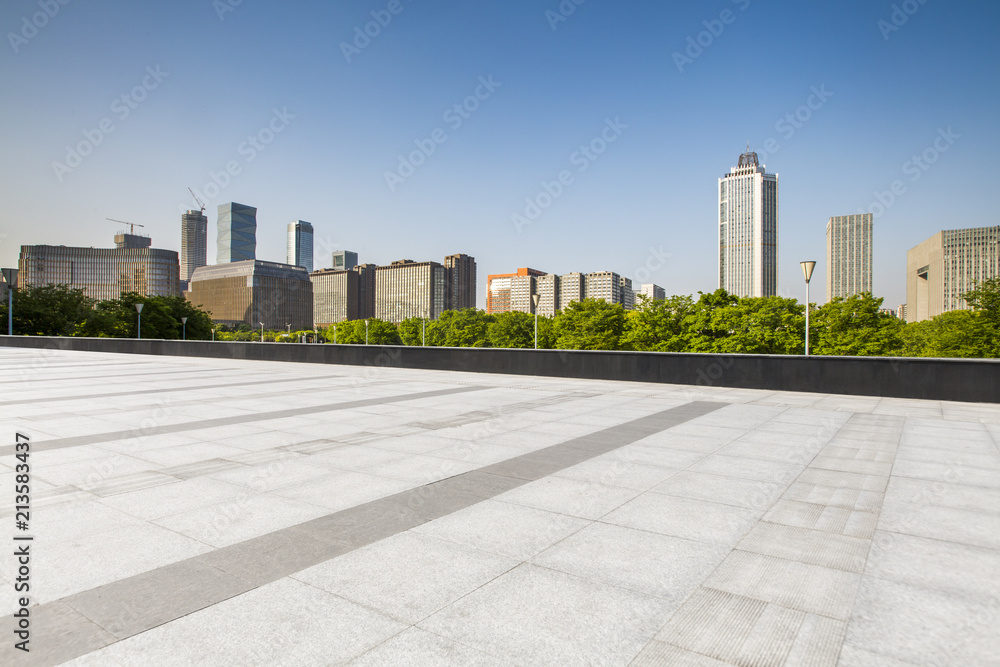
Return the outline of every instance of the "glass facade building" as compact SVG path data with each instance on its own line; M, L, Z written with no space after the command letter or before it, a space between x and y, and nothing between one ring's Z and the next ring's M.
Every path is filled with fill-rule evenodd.
M251 260L255 259L256 243L256 208L236 203L226 203L218 206L217 264L221 264Z
M120 248L90 248L44 245L26 245L20 247L19 268L19 284L23 287L43 286L50 284L60 284L76 289L82 289L85 295L96 300L115 300L123 293L132 292L147 296L180 296L180 268L178 252L148 247L150 243L149 238L120 234L116 238Z
M335 270L350 270L358 265L358 253L350 251L335 251L332 255L332 268Z
M445 257L444 262L448 275L448 309L457 310L472 308L476 308L477 298L477 266L474 258L464 254L456 254Z
M836 297L847 297L865 292L872 293L872 261L873 215L868 213L854 215L830 217L826 227L827 250L826 299L829 303Z
M349 320L363 319L372 315L365 313L362 307L362 295L359 282L360 272L353 270L343 270L327 269L311 273L309 277L313 286L313 309L315 321L318 327L326 328L333 324Z
M238 262L202 267L195 270L188 290L184 295L189 302L211 313L213 321L231 326L244 323L255 329L263 322L266 329L283 330L290 325L293 330L313 329L313 291L309 275L305 268L257 260Z
M314 252L313 247L314 231L311 223L300 220L290 223L287 228L287 240L286 263L290 265L303 267L311 274L314 264Z
M762 297L773 296L777 294L778 238L778 174L767 174L764 166L759 164L757 153L748 151L738 159L738 165L718 181L719 216L718 221L719 255L719 287L738 297Z

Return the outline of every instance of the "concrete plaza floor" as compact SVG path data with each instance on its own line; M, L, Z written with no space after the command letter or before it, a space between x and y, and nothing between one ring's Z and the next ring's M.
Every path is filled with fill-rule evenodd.
M0 536L8 545L0 559L0 612L6 615L0 664L577 665L1000 665L1000 406L550 378L0 348ZM15 593L15 435L17 431L31 437L31 653L15 651L11 619L22 593Z

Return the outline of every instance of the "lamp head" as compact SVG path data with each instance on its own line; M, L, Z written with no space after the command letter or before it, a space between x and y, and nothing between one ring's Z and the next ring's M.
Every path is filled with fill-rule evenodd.
M136 303L135 306L137 313L141 314L142 310L143 310L144 304L142 303Z
M799 263L802 269L803 275L807 284L810 282L816 263L816 261L804 261Z

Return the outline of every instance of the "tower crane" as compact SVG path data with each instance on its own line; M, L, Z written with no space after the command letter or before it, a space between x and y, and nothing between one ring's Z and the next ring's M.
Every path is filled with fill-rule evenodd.
M191 188L187 188L196 202L200 206L200 210L203 215L206 208L205 204L198 197Z
M130 234L134 234L134 227L145 227L141 224L124 221L108 218L106 220L121 224L126 224L130 226Z

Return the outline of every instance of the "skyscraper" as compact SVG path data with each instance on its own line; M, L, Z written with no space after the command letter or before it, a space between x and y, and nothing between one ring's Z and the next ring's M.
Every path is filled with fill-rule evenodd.
M642 284L639 291L637 292L637 296L641 294L648 298L651 301L660 300L664 300L666 297L665 289L655 284L650 283L648 284Z
M221 264L255 259L256 241L256 208L236 203L218 205L217 263Z
M476 308L477 288L477 266L474 258L464 254L454 254L444 258L444 264L448 273L448 310L458 310L470 308Z
M941 231L907 252L907 302L904 307L907 321L912 322L930 319L944 312L968 308L963 295L984 281L1000 276L1000 226Z
M186 285L190 280L195 269L207 265L207 217L199 210L188 210L182 217L180 265L180 281Z
M748 151L740 156L737 166L718 181L719 213L719 287L739 297L765 297L777 294L778 230L778 175L766 173L755 152L750 152L748 146Z
M288 224L287 231L287 241L286 264L303 267L309 272L313 272L313 227L311 223L299 220Z
M256 329L262 321L266 328L284 330L288 325L294 330L313 329L313 287L308 273L301 267L257 260L249 260L203 267L196 270L184 295L187 301L211 313L213 321L232 326L246 324Z
M872 259L873 217L872 213L830 217L826 229L827 244L826 299L828 303L836 297L847 297L864 292L872 293Z
M531 295L535 293L535 277L546 275L545 272L525 267L512 274L499 274L489 275L487 279L487 313L491 314L514 311L531 312Z

